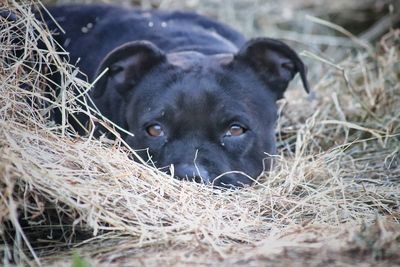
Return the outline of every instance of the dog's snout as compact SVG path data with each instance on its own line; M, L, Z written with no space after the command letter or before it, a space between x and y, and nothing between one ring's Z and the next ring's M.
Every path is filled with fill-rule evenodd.
M202 183L209 184L211 179L209 172L203 167L201 166L197 166L193 164L177 164L175 167L175 174L179 179L188 180L194 181L198 183Z

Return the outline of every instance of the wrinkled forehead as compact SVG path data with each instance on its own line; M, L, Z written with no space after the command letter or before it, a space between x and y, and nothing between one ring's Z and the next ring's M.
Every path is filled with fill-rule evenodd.
M171 53L167 55L167 63L161 65L155 68L150 75L145 76L136 92L137 97L142 98L146 98L144 102L149 103L155 102L159 103L161 98L167 101L178 101L180 105L190 102L201 103L205 102L210 103L219 95L222 88L227 87L233 89L238 88L238 84L234 85L232 83L227 85L225 81L229 80L230 75L224 66L232 59L232 55L226 54L210 55L206 55L196 52L178 52L176 53Z
M141 102L139 112L145 115L144 120L148 120L151 118L172 118L176 121L180 121L184 124L189 117L191 121L196 121L200 123L203 121L207 121L209 117L223 117L227 116L231 113L240 112L246 113L245 102L238 101L234 95L220 85L217 77L212 73L207 74L202 71L196 71L192 69L184 73L179 73L176 77L171 76L162 81L158 85L158 90L154 90L154 94L147 94L146 98L138 97L137 101Z
M149 99L149 107L155 112L164 113L170 116L179 117L183 117L190 116L194 118L195 116L200 114L204 115L222 110L225 105L232 99L225 94L215 79L200 72L191 71L179 76L175 79L172 79L162 87L160 97L156 97Z
M254 90L262 86L257 81L252 73L234 72L225 66L232 61L233 56L229 54L221 54L209 56L194 52L180 52L168 54L168 64L161 66L155 70L145 78L136 95L136 107L140 106L139 110L153 111L159 113L163 113L168 111L177 113L178 116L180 112L193 113L209 113L222 111L228 111L227 107L231 107L236 112L249 112L253 113L259 111L261 107L273 100L266 94L266 90Z

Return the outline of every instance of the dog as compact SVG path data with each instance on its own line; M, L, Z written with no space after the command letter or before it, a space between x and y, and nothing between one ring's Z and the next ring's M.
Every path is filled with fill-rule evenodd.
M43 12L45 20L54 37L69 54L70 62L75 63L90 81L97 80L89 95L103 115L132 134L121 133L126 142L134 149L140 151L143 158L149 158L159 168L174 166L166 169L179 179L191 180L221 187L240 187L252 184L259 175L271 168L271 155L276 154L275 126L277 119L277 101L282 97L290 82L298 72L305 89L309 93L309 86L306 75L306 67L295 51L279 40L268 38L257 38L248 40L240 33L221 23L195 13L174 11L144 10L106 5L64 5L48 8L50 16ZM61 33L57 24L64 30L65 34Z

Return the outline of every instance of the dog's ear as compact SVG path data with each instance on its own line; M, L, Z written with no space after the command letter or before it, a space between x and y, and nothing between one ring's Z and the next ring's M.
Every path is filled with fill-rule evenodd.
M275 39L265 38L257 38L249 41L243 45L243 46L235 56L235 59L250 65L260 78L264 82L277 94L277 99L281 99L289 83L297 73L299 73L305 90L308 94L310 90L307 78L307 71L306 67L296 52L284 43Z
M119 94L123 95L133 88L147 72L149 72L151 68L166 60L166 55L157 46L150 42L146 41L134 41L125 44L113 50L104 58L97 71L96 77L102 73L107 67L108 70L96 83L90 94L95 98L101 97L104 93L106 87L111 87L116 90Z

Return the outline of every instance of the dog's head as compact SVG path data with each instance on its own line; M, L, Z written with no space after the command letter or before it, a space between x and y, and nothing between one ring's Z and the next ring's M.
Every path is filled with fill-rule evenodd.
M276 101L282 97L289 83L299 72L305 88L309 92L304 64L295 52L282 42L273 39L261 38L248 41L236 54L205 55L195 52L165 53L150 42L134 42L126 44L114 50L102 61L98 74L109 68L108 72L99 80L92 93L93 98L98 100L118 95L122 112L111 116L122 116L121 125L135 135L126 137L127 143L135 149L148 149L144 156L149 155L157 167L166 167L173 170L176 177L209 183L220 186L239 186L249 184L264 170L269 170L271 163L270 155L274 154L276 149L275 128L277 117Z

